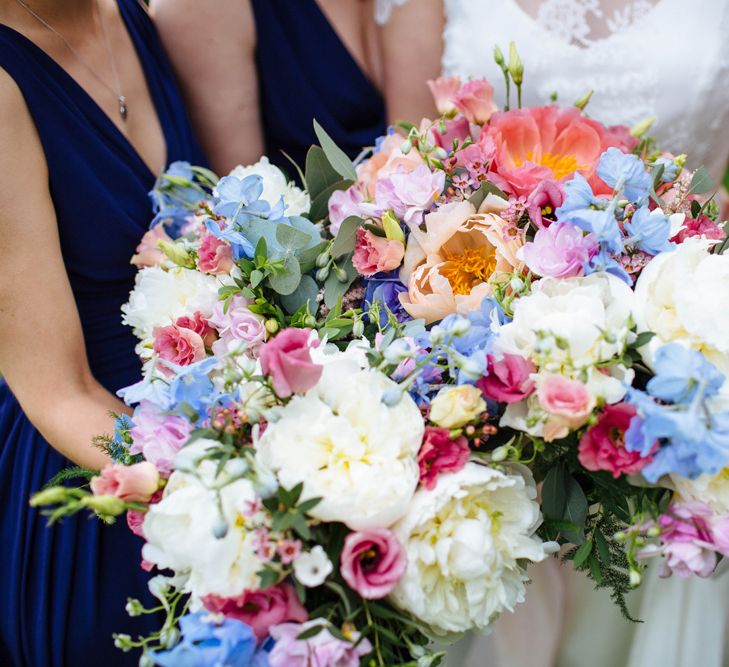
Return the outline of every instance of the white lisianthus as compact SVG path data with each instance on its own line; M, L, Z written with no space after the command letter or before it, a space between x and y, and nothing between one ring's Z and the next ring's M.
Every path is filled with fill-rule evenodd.
M634 317L639 331L653 331L656 335L640 350L645 361L651 367L656 350L665 343L676 342L700 351L725 374L729 374L729 255L718 255L709 253L713 242L700 239L688 239L673 250L658 254L643 270L635 286Z
M123 322L133 328L135 333L142 341L151 338L154 327L171 325L178 318L185 315L192 316L197 310L205 317L211 317L214 306L218 300L218 290L221 283L214 277L198 271L177 267L167 270L157 267L150 267L138 272L135 281L135 285L126 304L122 306Z
M301 553L293 562L293 567L294 575L299 583L306 587L317 587L323 584L326 579L333 570L333 565L322 546L317 545L309 551Z
M527 577L523 561L539 562L546 557L545 545L533 534L541 521L534 480L518 474L509 474L471 461L459 473L440 475L434 490L421 489L417 492L405 517L391 528L407 553L408 565L405 573L390 596L395 604L430 626L436 634L442 635L486 628L505 609L513 610L515 605L524 600Z
M424 431L423 419L415 402L406 393L396 405L389 407L383 403L383 394L397 385L379 371L360 368L359 364L345 353L340 360L327 362L317 385L302 396L296 396L284 407L276 412L257 445L258 455L264 464L276 473L281 486L289 489L303 482L302 499L320 497L322 501L308 513L322 521L341 521L354 530L388 526L405 514L419 479L417 457Z
M197 466L198 476L178 471L172 473L165 488L162 500L151 506L144 519L143 530L146 541L143 551L144 560L155 564L161 569L170 568L177 574L189 574L185 589L197 597L208 595L236 596L244 591L258 589L260 582L257 574L265 565L257 556L255 533L245 529L245 512L248 505L255 502L256 496L252 483L246 479L239 479L225 486L221 491L223 516L221 517L214 492L208 488L215 478L216 463L207 459ZM201 439L181 450L192 463L206 448L218 443ZM224 537L219 537L221 520L229 528ZM227 465L235 465L241 459L235 459Z
M308 194L299 188L292 182L288 182L283 172L269 161L268 157L264 156L256 163L248 166L237 165L229 175L241 179L251 175L257 175L262 178L263 190L261 198L269 203L272 207L276 205L282 197L286 206L285 214L289 216L296 216L308 212L310 205L310 199Z
M702 474L693 481L675 474L670 476L676 491L683 499L705 503L718 515L724 515L729 514L729 467L714 475Z

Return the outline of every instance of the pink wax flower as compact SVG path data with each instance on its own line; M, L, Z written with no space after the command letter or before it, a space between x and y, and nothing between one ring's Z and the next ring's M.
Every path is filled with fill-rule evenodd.
M442 147L448 152L452 151L456 140L460 146L470 135L470 126L466 118L462 116L457 116L456 118L444 121L444 126L445 132L441 133L437 125L433 128L432 133L435 145Z
M198 310L191 316L183 316L178 318L175 323L176 326L191 330L198 334L202 339L206 348L210 348L217 338L217 332L210 325L205 317Z
M263 317L250 311L248 307L248 301L240 295L235 295L230 302L226 310L223 302L217 302L214 307L212 315L207 322L218 331L221 338L212 345L213 352L218 355L224 355L233 341L242 341L247 344L251 355L255 355L258 349L265 341L268 335L265 326L265 321Z
M445 183L445 174L441 169L433 172L425 165L421 165L408 172L400 169L388 177L378 181L375 187L375 203L377 209L384 212L388 209L392 209L398 218L409 224L420 224L424 212L430 210L438 197L442 193Z
M391 240L377 235L360 227L357 231L357 240L352 260L353 264L361 275L370 276L380 272L393 270L401 265L404 255L404 244L398 240Z
M530 218L539 229L548 226L552 220L545 220L544 216L546 215L554 217L555 210L563 204L565 196L565 191L564 186L560 182L552 180L546 180L539 183L536 187L529 195L526 202L526 207Z
M585 263L589 261L598 250L598 245L594 235L590 234L585 235L582 230L569 223L557 223L536 231L533 241L525 243L522 252L524 261L529 269L534 273L543 277L565 278L583 275Z
M343 578L352 589L365 599L381 599L389 594L402 576L407 566L407 559L402 547L393 533L385 528L375 528L358 532L353 532L346 536L340 559L340 570Z
M172 461L177 453L187 441L192 430L192 426L188 420L178 415L168 415L159 410L154 404L144 401L136 407L133 417L134 425L130 431L133 442L128 451L132 454L143 454L145 459L155 465L162 474L170 474L173 469Z
M622 474L636 474L652 460L650 456L644 458L637 452L631 452L625 449L624 436L633 418L637 413L635 407L627 402L613 405L607 405L599 415L597 423L584 433L579 443L578 456L580 462L585 469L593 471L604 470L610 472L615 479L619 478Z
M433 96L435 104L439 114L449 114L456 111L456 106L453 100L461 86L461 80L457 77L445 77L441 76L434 80L429 80L426 82Z
M209 595L203 598L204 607L214 613L222 613L224 616L244 622L252 628L258 640L261 641L267 637L271 627L288 621L300 623L308 620L308 614L299 599L295 589L291 584L285 582L262 590L248 591L234 598L229 598L213 595Z
M493 86L484 79L475 79L462 85L453 98L453 102L457 108L466 118L471 123L482 125L488 122L492 115L499 109L493 100L494 91Z
M470 448L467 440L463 435L452 439L449 428L426 426L422 444L418 454L418 462L420 474L420 483L429 489L435 488L438 476L444 473L457 472L463 468L467 462L470 454Z
M207 232L203 236L198 251L197 266L199 270L205 273L216 274L228 274L234 265L231 245Z
M147 460L139 463L128 466L116 464L109 464L102 469L99 475L92 478L90 482L90 488L94 495L111 495L128 502L145 502L157 491L159 483L159 473L155 466Z
M272 627L270 633L275 643L268 657L270 667L359 667L361 657L371 653L372 647L367 638L360 640L360 633L352 633L352 642L343 641L333 636L326 627L315 635L307 639L297 639L298 636L315 626L324 624L321 619L315 619L302 624L287 623Z
M171 242L172 240L168 235L165 230L164 224L158 224L150 229L143 235L142 239L136 249L136 254L131 258L131 263L139 268L158 266L164 261L165 255L160 249L158 245L159 241Z
M335 190L329 199L328 207L330 224L329 228L332 235L336 236L342 223L347 217L354 216L362 216L366 211L363 205L364 196L355 185L345 190Z
M532 361L518 355L504 354L502 358L497 360L493 355L487 355L487 374L476 383L481 390L485 397L501 403L515 403L525 398L534 391L535 383L531 378L531 374L535 372L536 368Z
M311 358L310 351L310 331L305 329L288 328L281 331L275 338L264 345L261 349L259 358L263 374L270 376L276 394L281 398L286 398L295 393L302 393L316 385L320 378L324 367L314 363ZM314 341L313 346L318 345L318 341Z
M301 553L302 542L299 540L284 539L279 542L277 546L277 551L283 565L290 565L295 560L296 560Z
M712 240L721 240L725 238L725 234L721 227L720 227L705 215L701 215L698 219L686 218L683 224L683 227L671 240L677 243L683 243L687 238L696 237L702 237Z
M153 349L161 358L182 366L191 364L205 358L206 354L204 341L200 335L193 330L178 326L176 324L163 327L156 327L153 331L154 340Z

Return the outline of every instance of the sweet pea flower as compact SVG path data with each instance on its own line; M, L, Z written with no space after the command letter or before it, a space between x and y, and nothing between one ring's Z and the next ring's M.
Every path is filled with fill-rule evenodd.
M347 217L354 216L361 216L363 211L361 205L364 199L363 195L356 186L352 186L345 190L335 190L329 199L328 206L330 224L329 228L332 235L336 236L342 223Z
M361 658L371 652L372 646L366 638L361 640L359 633L353 632L350 642L341 640L333 636L321 619L315 619L302 624L285 623L271 628L271 636L275 643L269 655L269 667L341 667L359 667ZM297 639L300 635L318 625L324 625L323 629L307 639Z
M357 240L352 260L353 264L360 274L368 276L393 270L400 266L404 255L404 244L398 240L391 240L359 227L357 231Z
M261 349L259 359L263 373L271 378L274 390L280 398L286 398L295 393L302 393L313 387L319 380L323 370L322 366L314 363L311 358L310 347L318 345L318 341L309 344L310 332L304 329L289 328L281 331L275 338L264 345Z
M535 225L540 229L548 226L551 220L547 220L545 225L544 216L550 216L554 218L557 209L563 204L565 197L565 190L563 185L558 181L548 179L539 183L536 187L529 195L526 202L526 207L530 218Z
M347 534L340 558L342 577L352 589L365 599L381 599L388 595L395 586L404 572L407 565L407 561L402 547L392 532L385 528L374 528Z
M585 265L598 252L598 244L593 234L584 234L582 230L569 223L556 223L537 231L532 241L525 244L522 250L522 256L528 268L534 273L543 277L566 278L583 275Z
M457 472L465 466L469 458L470 448L467 439L463 436L451 437L450 429L439 427L426 426L422 445L418 455L418 462L420 473L420 483L428 489L434 489L439 475L444 473Z
M143 235L142 239L136 249L136 254L131 258L131 263L139 268L158 266L165 260L165 255L159 247L158 241L172 242L172 240L166 231L164 224L158 224L150 229Z
M309 618L306 610L299 599L295 589L291 584L285 582L280 584L256 591L246 591L237 597L229 598L214 595L210 595L203 598L204 607L213 613L222 613L225 617L238 620L250 626L259 642L263 641L268 635L271 627L285 622L303 623Z
M248 307L248 301L240 295L235 295L230 302L226 311L224 302L217 301L213 309L213 313L207 322L218 331L221 338L212 345L213 352L218 355L224 355L232 341L242 341L247 344L251 354L255 354L260 346L264 343L268 335L265 326L265 321L263 317L250 311Z
M429 417L431 421L439 426L450 429L459 428L474 420L486 410L486 405L478 388L472 385L465 384L457 386L447 386L441 389L432 401Z
M503 403L515 403L525 398L534 391L535 383L531 376L537 369L532 361L519 355L505 354L498 360L492 355L487 355L487 375L480 379L476 385L487 398Z
M134 425L130 431L133 441L129 450L130 454L143 454L145 459L155 465L162 474L170 474L173 469L173 460L176 454L188 440L193 427L191 423L180 415L166 414L155 405L144 400L136 408L134 414Z
M228 274L234 265L232 248L229 244L210 233L206 232L202 237L198 250L197 267L201 272L212 274Z
M420 223L423 212L430 210L438 197L442 193L445 183L445 173L441 170L432 171L426 165L421 165L410 171L399 170L388 177L378 181L375 187L375 203L378 210L384 211L391 208L398 218L411 225Z
M205 345L201 336L192 330L174 324L163 327L156 327L153 331L154 338L153 351L162 358L180 366L189 365L206 357Z
M111 495L128 502L146 502L157 490L159 482L159 474L155 466L147 460L139 463L128 466L116 464L109 464L102 469L99 475L92 478L90 482L90 487L94 495Z
M479 125L483 125L488 122L491 117L498 108L493 100L494 88L484 79L475 79L462 85L458 90L453 97L453 102L457 108L466 118L471 123Z
M439 114L443 115L453 113L457 108L454 99L461 86L461 80L457 77L445 77L441 76L434 80L429 80L426 82L434 99L435 104Z

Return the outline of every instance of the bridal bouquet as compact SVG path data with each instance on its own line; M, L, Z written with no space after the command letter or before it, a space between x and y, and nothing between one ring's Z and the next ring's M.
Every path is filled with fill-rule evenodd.
M221 178L188 164L175 163L153 191L156 218L133 260L141 269L123 316L138 336L144 379L120 392L135 412L118 418L115 435L97 441L115 461L91 479L89 489L51 486L34 497L35 505L53 505L52 520L88 507L109 522L125 513L131 530L143 537L142 568L159 571L149 583L165 614L161 630L149 637L116 636L120 648L142 650L141 665L422 666L441 664L444 654L431 647L472 630L486 630L499 615L525 599L528 566L557 551L608 591L627 616L624 594L639 583L646 559L658 558L663 575L709 576L729 548L729 262L708 173L686 169L686 157L659 152L643 128L607 127L585 115L583 106L496 110L488 82L438 79L431 86L442 116L382 137L370 155L355 166L317 125L321 146L310 149L301 191L265 159ZM522 72L514 54L503 70L520 91ZM150 613L137 600L129 599L130 614Z

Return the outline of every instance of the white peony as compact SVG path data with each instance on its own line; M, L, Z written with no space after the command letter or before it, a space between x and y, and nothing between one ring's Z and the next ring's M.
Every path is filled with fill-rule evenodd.
M395 604L430 626L436 634L460 633L474 629L485 629L505 609L512 610L516 604L524 600L527 577L523 560L538 562L546 557L545 545L533 534L541 521L533 479L526 480L521 474L509 474L471 461L459 472L440 476L434 490L421 489L416 493L407 515L391 529L407 551L408 568L390 596Z
M308 212L310 205L309 195L292 182L288 182L283 172L277 167L270 163L268 157L264 156L256 163L248 166L239 165L230 172L231 176L241 179L251 175L259 175L263 180L263 190L261 198L266 201L272 206L276 205L282 197L286 206L285 215L290 216L297 216Z
M714 475L702 474L693 481L675 474L670 476L676 491L683 499L705 503L718 515L724 515L729 514L729 467Z
M653 331L656 335L641 350L645 362L651 367L656 350L665 343L674 342L699 350L725 374L729 374L729 255L710 254L711 240L688 239L673 250L659 254L643 270L636 284L634 306L634 317L639 331Z
M190 316L198 310L205 317L211 317L214 305L218 300L218 290L221 284L215 277L193 270L177 267L167 270L156 266L139 271L136 276L135 285L126 304L122 306L123 322L134 328L134 332L142 341L151 338L154 327L171 325L177 318L186 315Z
M200 476L176 471L170 476L161 501L151 506L144 520L143 529L146 541L142 552L145 560L155 564L162 569L169 568L180 574L189 574L185 589L197 597L213 594L225 596L236 596L244 591L258 589L260 581L257 573L264 565L257 555L255 533L245 529L247 503L255 502L256 496L253 485L247 479L240 479L224 487L221 492L223 515L229 527L224 537L218 539L214 534L220 526L221 519L214 492L208 488L215 478L216 462L204 461L196 468ZM200 439L182 450L191 461L215 442Z
M274 471L283 487L291 488L303 481L303 498L321 497L321 501L309 514L324 521L342 521L354 530L388 526L405 514L419 479L417 457L424 431L423 419L417 405L407 393L395 406L387 407L382 400L384 392L396 386L394 382L378 371L361 368L351 355L344 353L338 360L336 355L330 355L318 384L302 396L296 396L272 417L277 420L269 424L257 445L258 454L263 464Z

